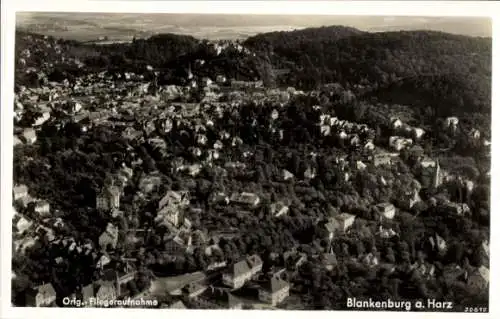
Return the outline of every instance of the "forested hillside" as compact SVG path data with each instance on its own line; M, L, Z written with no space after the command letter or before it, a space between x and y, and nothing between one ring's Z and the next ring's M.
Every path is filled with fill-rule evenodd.
M491 38L475 38L430 31L383 32L378 33L346 32L351 29L332 27L319 29L316 36L315 29L290 32L279 32L254 36L245 41L245 45L260 50L265 50L273 57L273 61L281 66L293 67L302 72L293 72L282 81L294 85L313 87L322 82L358 83L375 85L386 84L398 79L420 75L437 75L454 73L467 80L475 81L470 75L475 75L487 79L491 78ZM270 44L265 47L262 43ZM327 36L330 31L331 37Z

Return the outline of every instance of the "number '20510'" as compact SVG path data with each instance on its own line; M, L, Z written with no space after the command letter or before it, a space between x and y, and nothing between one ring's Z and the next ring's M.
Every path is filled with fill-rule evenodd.
M488 308L486 307L465 307L465 309L464 311L468 313L486 313L488 312Z

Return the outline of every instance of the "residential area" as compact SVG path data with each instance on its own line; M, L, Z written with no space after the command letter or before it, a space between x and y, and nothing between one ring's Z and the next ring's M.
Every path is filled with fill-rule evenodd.
M133 70L91 70L64 42L39 35L21 34L28 46L19 50L16 64L17 79L32 78L38 85L16 82L14 109L14 144L12 302L14 306L63 307L63 298L83 300L97 299L155 299L159 308L186 309L346 309L346 297L370 297L411 299L436 298L454 301L457 306L487 303L489 282L489 241L490 129L472 125L469 119L458 114L421 120L420 114L409 106L362 99L368 86L327 82L312 89L283 85L272 86L258 77L243 80L215 68L211 75L198 67L225 56L227 50L252 59L260 53L238 42L226 41L205 43L208 59L194 59L179 68L177 84L162 84L164 70L148 63ZM55 71L59 64L75 70L73 74Z

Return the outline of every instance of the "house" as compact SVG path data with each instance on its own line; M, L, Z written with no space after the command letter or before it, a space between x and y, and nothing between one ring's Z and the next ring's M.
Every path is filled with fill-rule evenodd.
M169 190L164 197L160 200L159 205L159 209L161 209L166 206L176 206L181 207L188 206L190 202L189 197L189 192L187 191L175 191Z
M263 263L258 255L253 255L248 257L244 260L239 261L231 266L228 271L223 274L223 283L235 289L241 288L245 283L247 281L251 279L251 277L262 270Z
M143 178L142 178L139 184L139 189L144 193L149 193L151 192L157 187L161 184L161 177L157 176L148 176Z
M287 214L289 210L289 207L282 202L278 202L270 205L270 209L271 213L274 217L278 217Z
M389 139L389 146L393 148L394 150L399 151L408 146L413 144L413 141L410 139L405 138L398 136L391 136Z
M307 179L314 179L316 175L316 169L312 168L313 167L308 167L304 173L304 178Z
M216 78L216 83L220 84L224 84L227 80L225 76L221 75L217 75Z
M40 126L44 124L44 123L50 119L50 114L49 112L45 112L40 115L41 116L36 117L35 122L34 121L33 126Z
M23 140L28 144L32 144L36 142L37 140L37 136L35 130L28 128L23 131L22 136Z
M279 114L278 110L274 109L273 109L271 113L271 120L277 120L279 116Z
M174 227L178 227L179 226L182 219L181 216L181 212L177 207L172 205L173 206L167 205L169 206L164 206L157 214L155 218L155 222L160 223L168 223L174 226Z
M335 234L346 231L351 227L355 220L356 216L347 213L343 213L341 214L336 216L328 219L327 224L326 222L325 227L328 233L328 236L329 240L332 240Z
M486 240L482 242L481 247L484 252L489 259L490 253L490 246L488 241Z
M14 219L14 220L18 219L17 220L15 223L16 228L17 230L17 234L23 235L21 234L25 233L28 229L30 229L33 224L33 222L25 218L24 216L20 215L16 215Z
M46 217L50 216L50 206L48 202L43 200L39 201L38 200L35 204L34 211L41 217Z
M111 246L113 249L117 247L116 246L118 241L118 237L119 231L117 227L110 223L108 223L106 229L101 235L99 238L99 244L102 249L107 249L108 246Z
M95 298L99 300L114 300L118 297L114 281L101 281L97 283L97 290L95 294Z
M20 140L17 136L13 136L13 144L14 146L22 144L21 138Z
M226 267L227 266L227 262L225 261L221 261L223 262L214 262L210 264L207 266L207 270L214 270Z
M283 169L282 174L283 180L286 181L293 178L294 177L294 173L293 175L292 173L285 169Z
M294 266L292 267L296 270L303 264L307 261L307 255L304 253L298 253L297 251L293 250L292 251L288 251L283 254L283 259L285 263L285 265L290 266Z
M373 253L370 252L363 257L362 262L367 266L371 268L377 266L379 263L378 257Z
M277 276L273 276L269 281L262 285L258 292L259 296L259 300L275 306L280 303L289 296L290 287L289 283L283 280Z
M71 110L73 113L77 113L78 112L82 109L82 105L78 102L73 102L71 106L72 106Z
M464 203L457 203L448 201L446 202L445 202L443 206L452 211L457 215L463 215L467 213L470 213L470 209L468 205Z
M371 151L373 151L375 148L375 146L373 142L371 141L369 141L365 143L364 148L365 149Z
M245 192L243 192L239 194L238 193L234 193L230 198L231 202L234 202L238 204L252 206L252 207L256 207L260 202L260 200L259 196L253 193Z
M356 163L356 166L357 170L362 170L366 169L367 166L363 162L358 160Z
M334 269L336 267L337 263L336 255L332 252L324 254L323 255L321 261L322 265L328 270L330 271Z
M54 304L56 300L56 291L51 283L47 283L37 287L33 289L28 290L26 297L26 306L33 307L43 307L50 306Z
M386 239L391 238L395 236L399 236L398 235L392 228L385 229L381 224L377 233L377 235L378 235L382 238Z
M14 201L21 199L28 196L28 187L25 185L17 185L13 187L13 197Z
M417 272L419 275L424 276L428 278L430 278L434 276L436 270L434 265L423 262L418 262L419 261L416 262L410 266L410 270Z
M198 134L196 137L197 144L201 145L205 145L206 144L208 140L206 136L207 135L202 134Z
M441 254L442 254L446 253L447 249L447 244L445 240L440 236L437 234L435 234L435 237L429 237L429 241L431 245L432 249L438 250L437 251Z
M395 156L393 156L389 153L378 153L373 155L373 163L375 166L386 165L390 165L392 162L392 158Z
M119 209L120 203L120 199L121 193L119 187L115 186L111 186L106 188L105 189L105 190L100 193L96 198L96 207L97 209L106 211L114 209Z
M415 138L416 139L421 139L425 133L425 131L423 129L419 128L413 128L413 135Z
M414 145L409 149L409 153L411 157L418 159L416 160L420 160L423 158L424 154L424 149L419 145Z
M251 271L252 275L254 275L262 270L263 262L259 255L251 255L246 259Z
M38 236L34 237L28 236L21 239L13 241L14 247L13 251L24 253L26 249L34 246L35 244L39 239L39 237Z
M490 278L489 270L486 266L481 266L478 268L469 275L468 278L467 282L469 286L473 287L479 290L486 290L489 284L489 276Z
M218 244L212 244L214 245L207 246L205 249L205 255L208 256L212 256L215 252L216 250L220 255L222 252L222 250Z
M81 289L78 295L82 301L82 303L84 303L87 305L89 305L91 298L94 298L95 296L95 288L94 283L91 283L81 288Z
M456 117L449 117L445 119L444 124L446 128L449 128L456 129L459 123L459 119Z
M227 205L230 203L230 198L223 192L215 192L217 193L212 193L212 195L210 197L210 201L214 203L223 203Z
M336 220L339 222L340 230L343 231L347 231L347 229L351 227L355 220L356 216L351 214L346 213L342 213L342 214L336 216L335 219Z
M206 87L212 85L213 81L209 78L207 77L203 77L201 81L202 81L202 86Z
M382 218L389 219L393 219L395 215L396 211L396 209L393 204L389 203L380 203L375 206L375 210L378 215Z
M185 287L183 289L186 294L189 298L196 298L206 290L207 290L208 286L202 283L197 282L194 282L190 283Z
M391 117L390 120L390 125L392 129L398 129L398 128L402 127L403 123L399 118L395 117Z
M424 168L435 167L436 165L436 161L428 157L425 157L420 160L420 166Z
M252 271L249 266L246 260L242 260L234 264L230 267L228 271L223 274L223 283L228 286L234 289L240 288L244 285L246 281L250 280L252 276Z
M41 238L45 238L50 242L54 241L55 239L55 237L54 230L50 228L40 225L35 229L35 233L37 233L40 237Z
M355 146L359 145L360 141L360 139L358 135L356 134L355 133L353 137L352 135L350 142L351 146Z
M111 262L111 259L105 254L103 254L99 259L96 265L96 268L99 269L103 269L104 267L105 266Z

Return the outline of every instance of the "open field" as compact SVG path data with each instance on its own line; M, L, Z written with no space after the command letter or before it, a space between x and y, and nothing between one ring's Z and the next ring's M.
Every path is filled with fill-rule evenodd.
M21 13L17 15L17 25L19 29L64 38L85 41L91 41L103 36L107 36L109 40L118 41L131 40L134 36L138 38L160 33L171 33L188 35L212 40L217 39L243 39L256 34L274 31L288 31L313 26L340 24L355 27L361 30L378 32L382 31L428 29L430 25L435 30L453 33L463 33L475 36L491 36L491 25L472 18L455 20L451 19L442 20L438 18L398 17L358 17L354 19L350 17L340 17L318 16L311 23L311 17L303 16L269 16L205 15L141 14L139 20L137 14L85 13L60 13Z

